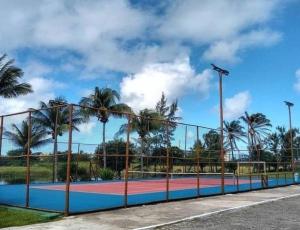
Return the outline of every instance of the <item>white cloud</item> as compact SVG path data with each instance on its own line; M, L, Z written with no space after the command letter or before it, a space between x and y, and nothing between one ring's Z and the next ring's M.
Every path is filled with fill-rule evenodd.
M195 138L195 133L189 130L187 133L187 139L192 140Z
M168 99L168 100L172 101L185 95L194 92L196 92L203 97L207 95L210 89L211 84L212 74L210 70L205 70L201 73L197 74L190 64L188 58L181 59L178 59L171 63L162 63L150 64L144 67L141 72L131 75L129 75L123 78L120 84L121 94L122 101L126 103L136 110L147 108L154 108L161 96L163 91Z
M294 84L294 89L298 92L300 92L300 69L298 69L295 74L296 78L296 82Z
M236 94L232 97L230 98L226 98L224 102L224 118L230 120L235 119L241 116L248 108L251 102L251 96L249 92L248 91L244 91Z
M203 57L204 59L209 60L228 62L233 63L239 61L240 59L238 55L239 51L242 51L250 47L261 46L270 46L278 42L281 37L280 33L264 29L265 30L254 30L246 34L241 35L228 41L223 40L215 42L204 52Z
M220 1L202 0L188 0L184 1L173 1L172 5L168 10L161 24L159 32L168 39L175 39L191 41L195 43L209 43L218 40L222 40L234 37L253 26L264 24L273 17L275 8L279 5L280 1L256 0L245 1L235 0L224 0Z
M199 46L211 46L204 57L211 59L220 56L224 59L236 58L236 52L249 47L260 44L262 39L257 39L252 42L240 42L240 37L251 36L251 32L256 28L266 28L268 22L275 15L275 11L282 2L278 1L258 0L245 1L235 0L212 1L208 0L188 0L184 1L176 0L164 3L166 10L159 14L154 14L155 11L147 11L142 7L133 6L129 0L93 0L81 1L55 0L51 1L43 0L38 1L32 0L23 1L13 0L1 1L0 15L6 20L0 28L0 43L5 52L12 51L26 47L38 51L47 50L47 56L53 56L55 52L58 58L68 53L70 55L78 54L73 62L76 68L80 65L81 72L110 70L131 73L139 72L145 64L161 62L171 62L176 58L188 55L191 47L189 43ZM64 64L62 68L72 71L74 67ZM264 36L265 41L269 41L272 37ZM270 34L276 35L276 32L270 30Z
M82 134L91 134L93 130L96 125L96 122L92 121L88 121L90 122L83 123L78 125L78 128Z

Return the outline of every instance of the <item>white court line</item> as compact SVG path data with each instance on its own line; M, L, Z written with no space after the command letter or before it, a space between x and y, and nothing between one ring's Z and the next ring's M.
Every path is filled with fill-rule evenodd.
M234 210L245 208L258 205L276 201L289 198L300 196L300 192L296 194L290 195L281 197L257 202L245 205L238 206L230 208L218 210L219 211L215 211L202 214L188 217L177 220L164 223L160 224L153 225L139 228L133 229L136 230L144 230L167 225L174 224L185 221L189 220L193 220L199 218L208 216L221 213L224 212Z

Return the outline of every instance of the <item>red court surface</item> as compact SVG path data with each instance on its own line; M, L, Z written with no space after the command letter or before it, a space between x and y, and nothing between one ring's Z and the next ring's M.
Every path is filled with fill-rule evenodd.
M123 180L123 182L101 182L97 183L73 184L70 185L70 191L75 192L95 193L104 194L120 195L124 195L125 184ZM158 179L156 180L150 180L128 181L128 195L151 193L158 192L166 192L166 179ZM193 189L197 188L197 179L191 178L186 178L182 179L169 179L169 190L171 191L189 189ZM204 188L211 187L221 186L221 179L204 179L200 178L200 188ZM32 186L32 188L64 191L66 187L65 185L46 185L42 186ZM234 180L232 179L225 179L225 185L235 185ZM239 184L244 184L249 183L249 180L243 179L239 180Z

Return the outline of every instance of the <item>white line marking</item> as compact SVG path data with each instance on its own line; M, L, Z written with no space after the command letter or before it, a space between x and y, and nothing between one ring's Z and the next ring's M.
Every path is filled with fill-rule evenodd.
M160 224L153 225L139 228L133 229L136 230L144 230L167 225L174 224L185 221L190 220L191 220L208 216L221 213L224 212L234 210L245 208L258 205L276 201L289 198L300 196L300 192L296 194L290 195L277 198L270 199L253 203L245 205L238 206L230 208L224 209L219 210L202 214L188 217L177 220L164 223Z

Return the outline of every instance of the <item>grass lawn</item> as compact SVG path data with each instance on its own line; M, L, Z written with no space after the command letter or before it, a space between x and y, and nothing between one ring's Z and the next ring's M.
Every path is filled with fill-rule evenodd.
M4 206L0 206L0 228L16 226L20 226L50 221L56 219L60 218L60 214L37 211L19 208L10 207Z

